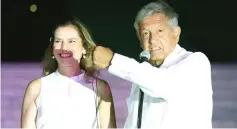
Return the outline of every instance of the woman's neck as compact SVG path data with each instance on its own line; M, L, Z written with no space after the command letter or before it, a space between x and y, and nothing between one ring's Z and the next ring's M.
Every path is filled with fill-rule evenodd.
M79 65L75 67L71 66L59 66L58 68L58 72L63 75L69 77L71 77L76 76L80 74L80 66Z

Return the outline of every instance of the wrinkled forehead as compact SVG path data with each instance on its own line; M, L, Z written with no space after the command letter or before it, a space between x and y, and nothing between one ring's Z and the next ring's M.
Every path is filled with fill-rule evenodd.
M74 26L72 25L68 25L66 26L61 26L56 29L54 35L55 38L80 38L79 30Z
M151 25L155 25L158 26L167 25L168 23L168 18L162 13L153 13L153 14L145 18L141 21L140 22L140 29L145 29L143 28Z

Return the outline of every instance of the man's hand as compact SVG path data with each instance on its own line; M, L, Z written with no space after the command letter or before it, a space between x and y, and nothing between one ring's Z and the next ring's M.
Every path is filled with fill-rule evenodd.
M111 61L113 57L113 52L108 48L103 47L101 46L97 46L93 52L93 61L96 66L100 68L105 68L109 67Z

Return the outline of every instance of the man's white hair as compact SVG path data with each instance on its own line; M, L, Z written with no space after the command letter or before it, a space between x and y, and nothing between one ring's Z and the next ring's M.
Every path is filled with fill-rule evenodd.
M137 14L137 17L136 15L134 26L138 34L139 32L139 26L140 22L146 18L146 17L150 16L154 13L161 13L165 15L168 19L169 25L173 28L177 26L178 26L178 15L170 5L169 5L165 2L161 0L157 0L156 2L152 2L148 4L143 7L142 8Z

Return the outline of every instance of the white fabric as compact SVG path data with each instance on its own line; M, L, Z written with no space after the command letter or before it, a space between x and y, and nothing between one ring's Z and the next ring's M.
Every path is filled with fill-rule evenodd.
M41 79L41 89L39 97L36 100L37 108L38 112L37 116L36 123L37 128L42 129L53 129L62 128L66 129L73 128L98 128L98 122L96 116L96 95L94 91L93 92L93 87L96 88L96 82L94 79L93 83L85 83L83 78L84 72L77 76L70 78L62 75L57 71L47 76L42 78ZM98 113L97 116L99 119Z
M142 128L172 129L212 129L212 110L213 106L212 95L211 68L209 60L203 53L199 52L192 53L182 48L177 44L175 49L165 60L160 68L153 67L148 62L140 63L132 59L119 54L115 54L112 60L112 64L109 68L109 72L117 76L132 82L134 83L132 87L130 95L127 99L128 109L128 116L125 123L124 128L137 128L138 108L139 92L140 87L144 93L144 97L142 121Z

